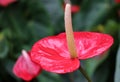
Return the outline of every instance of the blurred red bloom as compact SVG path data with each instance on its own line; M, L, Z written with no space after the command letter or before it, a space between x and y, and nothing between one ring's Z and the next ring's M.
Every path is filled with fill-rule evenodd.
M79 12L80 8L78 5L72 5L71 8L71 12L74 13L75 13ZM63 6L64 10L65 8L65 3Z
M0 6L4 6L5 7L14 2L16 2L16 0L0 0Z
M120 3L120 0L115 0L116 3Z
M93 57L102 53L108 49L113 43L113 39L110 35L98 33L92 32L74 32L75 44L76 44L77 54L78 54L76 58L71 58L70 53L68 50L66 38L66 34L64 33L62 33L56 36L50 36L42 39L35 43L32 48L31 53L31 59L35 62L39 64L43 69L50 72L61 73L65 73L72 72L79 68L80 64L79 59L85 59Z
M80 7L76 5L72 5L71 10L72 13L76 13L79 12L80 8Z
M29 81L31 80L38 75L41 71L41 70L40 66L32 61L31 60L29 54L30 56L30 52L26 52L24 49L22 52L22 54L18 59L13 68L13 73L18 77L24 80Z

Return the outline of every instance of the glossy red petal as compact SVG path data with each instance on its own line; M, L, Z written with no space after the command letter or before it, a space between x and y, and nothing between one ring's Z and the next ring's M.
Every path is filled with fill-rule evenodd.
M79 60L80 59L85 59L93 57L97 55L99 55L107 50L108 50L108 49L113 43L113 39L110 35L106 34L91 32L76 32L74 33L75 37L75 39L77 50Z
M41 40L36 43L35 44L32 48L31 53L31 59L35 62L41 65L42 68L47 71L57 73L63 73L72 72L76 70L77 68L78 70L78 68L80 64L79 65L79 60L77 58L73 59L70 58L70 55L66 47L67 47L65 42L67 41L63 38L65 37L50 36L52 37L48 37Z
M99 55L105 51L109 49L108 48L113 44L113 39L110 35L101 33L91 32L74 32L74 35L76 47L78 55L78 58L81 59L85 59L93 57L97 55ZM60 33L62 34L58 35L58 37L62 37L66 38L65 34L64 33Z
M31 60L29 61L29 58L28 59L27 61L26 58L23 56L23 54L18 59L13 68L13 73L18 77L24 80L29 81L31 80L35 77L41 72L41 69L39 65L33 62ZM28 57L29 57L29 56Z
M5 7L14 2L16 2L16 0L0 0L0 5Z

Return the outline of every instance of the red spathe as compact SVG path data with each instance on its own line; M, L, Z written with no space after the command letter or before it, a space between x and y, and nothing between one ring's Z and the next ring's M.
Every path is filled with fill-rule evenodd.
M28 60L30 59L29 57L27 61L26 58L22 55L21 55L16 62L13 68L13 73L18 77L24 80L29 81L31 80L38 75L41 71L41 67L37 64L31 61Z
M5 7L14 2L16 2L16 0L0 0L0 6L4 6Z
M71 58L68 49L67 44L66 37L65 33L62 33L56 36L50 36L42 39L35 43L32 48L31 53L31 59L35 62L39 64L45 70L50 72L61 73L65 73L72 72L79 68L80 65L79 60L80 59L85 59L93 57L97 55L99 55L108 49L113 43L113 39L110 35L106 34L91 32L74 32L74 35L76 47L78 56L75 58Z

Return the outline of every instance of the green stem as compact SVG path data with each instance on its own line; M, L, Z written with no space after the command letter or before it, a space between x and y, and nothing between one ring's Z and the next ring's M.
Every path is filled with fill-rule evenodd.
M79 70L84 76L88 81L88 82L92 82L92 81L87 74L85 70L81 67L80 66Z
M74 82L74 80L73 77L74 79L73 73L69 73L70 82Z

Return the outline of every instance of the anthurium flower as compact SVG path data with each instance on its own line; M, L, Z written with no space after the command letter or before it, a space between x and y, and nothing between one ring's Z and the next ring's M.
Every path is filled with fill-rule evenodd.
M56 36L50 36L42 39L36 42L33 46L31 50L31 59L35 62L39 64L42 68L43 69L50 72L59 73L65 73L72 72L79 68L80 67L80 63L79 60L86 59L99 55L108 49L113 43L113 39L110 35L106 34L99 33L93 32L73 32L72 28L71 13L71 6L69 2L66 4L65 13L65 33L62 33ZM67 1L69 0L65 0Z
M112 37L106 34L97 33L93 32L74 32L75 42L77 51L77 55L78 54L76 58L71 58L68 50L66 38L66 34L64 33L62 33L56 36L50 36L42 39L35 43L31 51L31 56L32 60L41 65L42 68L47 71L58 73L64 73L71 72L75 70L80 66L79 59L85 59L93 57L97 55L99 55L105 51L112 45L113 41Z
M0 0L0 6L4 6L5 7L14 2L16 2L16 0Z
M35 62L31 61L30 56L30 52L25 52L27 51L23 50L22 53L15 64L13 68L13 73L18 77L24 80L29 81L31 80L38 75L41 71L41 67L37 64Z

